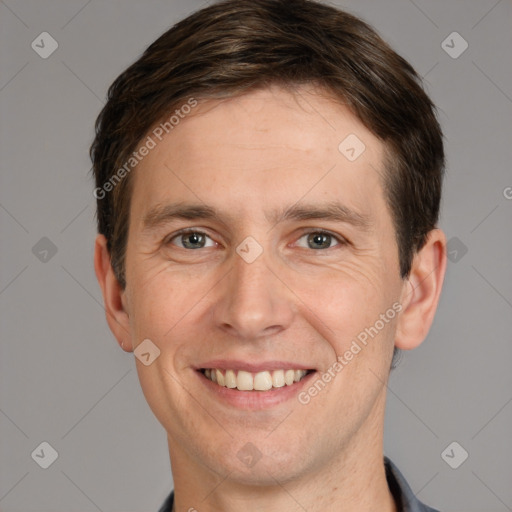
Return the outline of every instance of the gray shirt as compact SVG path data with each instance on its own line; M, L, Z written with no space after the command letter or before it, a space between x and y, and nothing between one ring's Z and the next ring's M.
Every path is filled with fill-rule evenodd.
M384 460L388 485L397 505L398 512L439 512L439 511L425 505L419 501L416 497L402 474L389 458L384 457Z
M384 456L384 461L388 485L396 503L398 512L440 512L425 505L418 500L403 476L390 459ZM172 512L174 497L174 492L172 492L158 512Z

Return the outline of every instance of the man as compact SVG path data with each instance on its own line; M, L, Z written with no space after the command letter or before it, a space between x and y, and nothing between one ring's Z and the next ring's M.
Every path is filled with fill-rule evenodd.
M424 340L434 317L446 267L445 236L437 226L444 158L441 132L430 101L419 84L414 70L358 18L317 2L280 0L229 0L198 11L161 36L112 84L91 151L95 172L99 231L95 251L95 269L103 294L108 324L124 351L134 351L141 385L150 406L167 433L175 489L161 511L381 511L432 511L417 500L396 467L383 454L383 428L387 380L395 351L414 349Z

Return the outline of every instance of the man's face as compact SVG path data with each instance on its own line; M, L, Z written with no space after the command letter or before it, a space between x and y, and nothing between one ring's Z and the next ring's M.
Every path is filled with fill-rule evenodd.
M148 338L160 349L160 355L149 367L137 362L140 381L149 405L168 433L171 455L245 482L265 484L297 477L333 463L340 454L357 453L380 441L387 378L392 355L397 318L389 312L408 292L400 277L395 231L382 189L384 146L343 106L304 87L293 94L277 87L222 101L211 100L199 106L151 151L135 170L126 259L127 286L122 299L129 316L133 348ZM290 385L283 370L309 370L305 377ZM217 368L226 382L224 387L208 378ZM268 390L241 390L227 386L267 388L273 376L273 387ZM365 346L357 337L371 327ZM325 376L314 392L311 387Z

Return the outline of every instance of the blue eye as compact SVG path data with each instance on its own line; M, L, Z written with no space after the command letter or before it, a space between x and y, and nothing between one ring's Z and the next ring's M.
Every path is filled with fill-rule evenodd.
M298 246L314 250L327 249L337 245L340 245L340 241L333 235L326 232L319 231L308 233L299 238L299 240L297 243ZM303 242L301 245L300 241L305 239L305 245Z
M217 246L216 242L204 232L196 230L184 230L170 238L167 243L184 249L193 250ZM339 245L343 245L344 241L338 237L328 232L322 231L312 231L301 236L296 243L297 246L308 249L317 250L325 250Z
M179 234L170 239L169 242L179 247L187 249L201 249L207 247L212 247L216 245L214 241L210 237L204 233L199 231L187 231Z

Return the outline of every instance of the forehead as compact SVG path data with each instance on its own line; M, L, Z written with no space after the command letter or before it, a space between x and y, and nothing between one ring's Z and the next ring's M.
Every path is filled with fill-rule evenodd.
M274 203L290 205L307 198L307 203L340 200L354 209L370 213L383 205L381 179L384 151L383 144L344 105L321 90L303 87L289 91L275 86L228 99L204 101L185 117L160 141L155 138L156 146L136 167L132 209L142 214L152 206L185 199L206 203L220 209L229 207L238 211L264 210Z

